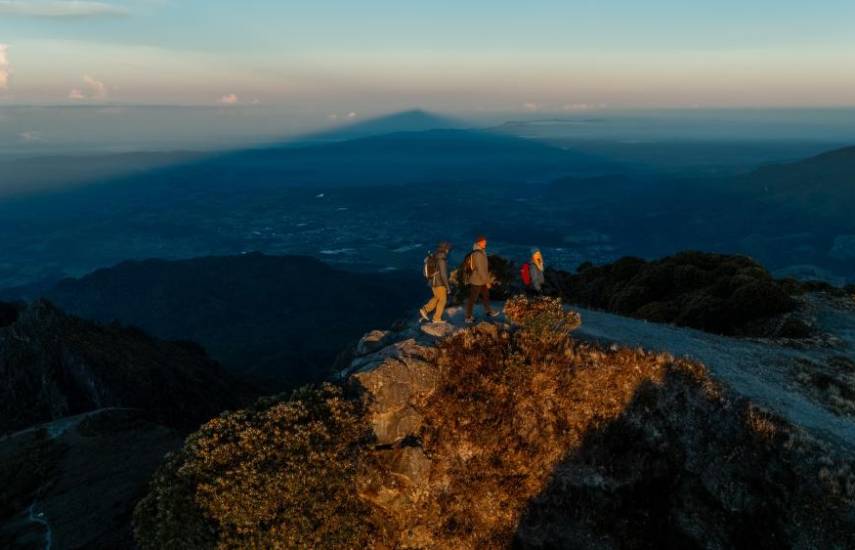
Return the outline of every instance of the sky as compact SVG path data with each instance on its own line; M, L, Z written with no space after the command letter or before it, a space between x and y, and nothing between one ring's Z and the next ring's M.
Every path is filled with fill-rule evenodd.
M589 0L467 1L317 0L298 2L283 0L106 0L100 1L0 0L0 105L89 104L249 106L254 105L287 105L334 120L418 106L448 112L574 112L613 108L792 107L855 106L855 3L851 0L717 0Z

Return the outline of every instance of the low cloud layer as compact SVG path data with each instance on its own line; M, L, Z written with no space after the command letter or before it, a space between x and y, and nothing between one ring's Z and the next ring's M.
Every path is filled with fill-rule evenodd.
M35 131L26 131L18 134L19 141L28 144L37 143L42 141L41 135Z
M330 120L341 120L339 119L348 120L355 120L359 115L355 112L349 112L349 113L342 115L335 113L331 113L326 117Z
M231 93L221 97L219 100L219 103L225 105L234 105L239 102L239 98L235 93Z
M66 18L100 16L121 16L128 15L128 11L122 7L102 2L71 0L40 1L34 0L0 0L0 14L16 15L33 17Z
M72 89L69 93L68 98L74 100L105 100L108 96L108 91L107 87L103 82L99 81L88 75L83 75L83 81L84 85L80 88Z

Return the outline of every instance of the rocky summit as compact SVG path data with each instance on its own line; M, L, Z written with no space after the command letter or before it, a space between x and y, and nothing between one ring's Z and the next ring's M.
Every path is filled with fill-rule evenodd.
M851 441L797 425L787 416L755 402L696 361L585 337L577 328L585 321L554 299L509 299L502 322L458 327L459 312L451 310L452 324L409 325L367 334L358 345L350 365L341 372L342 385L299 392L293 396L267 399L246 410L221 416L205 426L159 470L135 515L137 541L144 548L174 547L395 548L843 548L855 546L855 476Z

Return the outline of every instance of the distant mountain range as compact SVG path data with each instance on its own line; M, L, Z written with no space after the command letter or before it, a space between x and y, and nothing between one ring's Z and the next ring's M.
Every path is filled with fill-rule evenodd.
M845 149L795 163L768 166L739 177L661 178L606 159L528 139L457 127L455 121L416 111L342 128L320 138L197 158L67 191L0 201L0 238L4 244L0 288L57 280L63 274L78 275L131 258L179 258L235 254L253 250L314 255L351 264L404 268L418 263L419 247L443 238L464 242L479 232L488 232L508 256L527 252L531 246L551 247L552 260L570 270L581 261L607 262L622 256L658 257L689 248L753 256L776 273L810 273L836 283L855 277L855 228L851 180L855 171L852 149ZM332 242L342 255L322 254ZM388 252L409 247L412 253Z
M332 268L318 260L306 257L247 254L235 256L201 258L177 261L156 260L125 262L78 279L64 280L44 294L48 299L76 315L103 322L115 320L134 325L162 338L193 340L201 344L233 373L270 383L281 390L326 378L338 353L372 327L389 325L424 299L428 292L421 277L415 273L352 273Z

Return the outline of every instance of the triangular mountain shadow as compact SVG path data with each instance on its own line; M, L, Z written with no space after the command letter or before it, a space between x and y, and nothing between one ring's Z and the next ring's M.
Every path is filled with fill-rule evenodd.
M417 132L444 129L464 129L472 126L463 121L419 109L410 110L377 117L312 133L299 137L293 141L298 143L340 141L400 132Z

